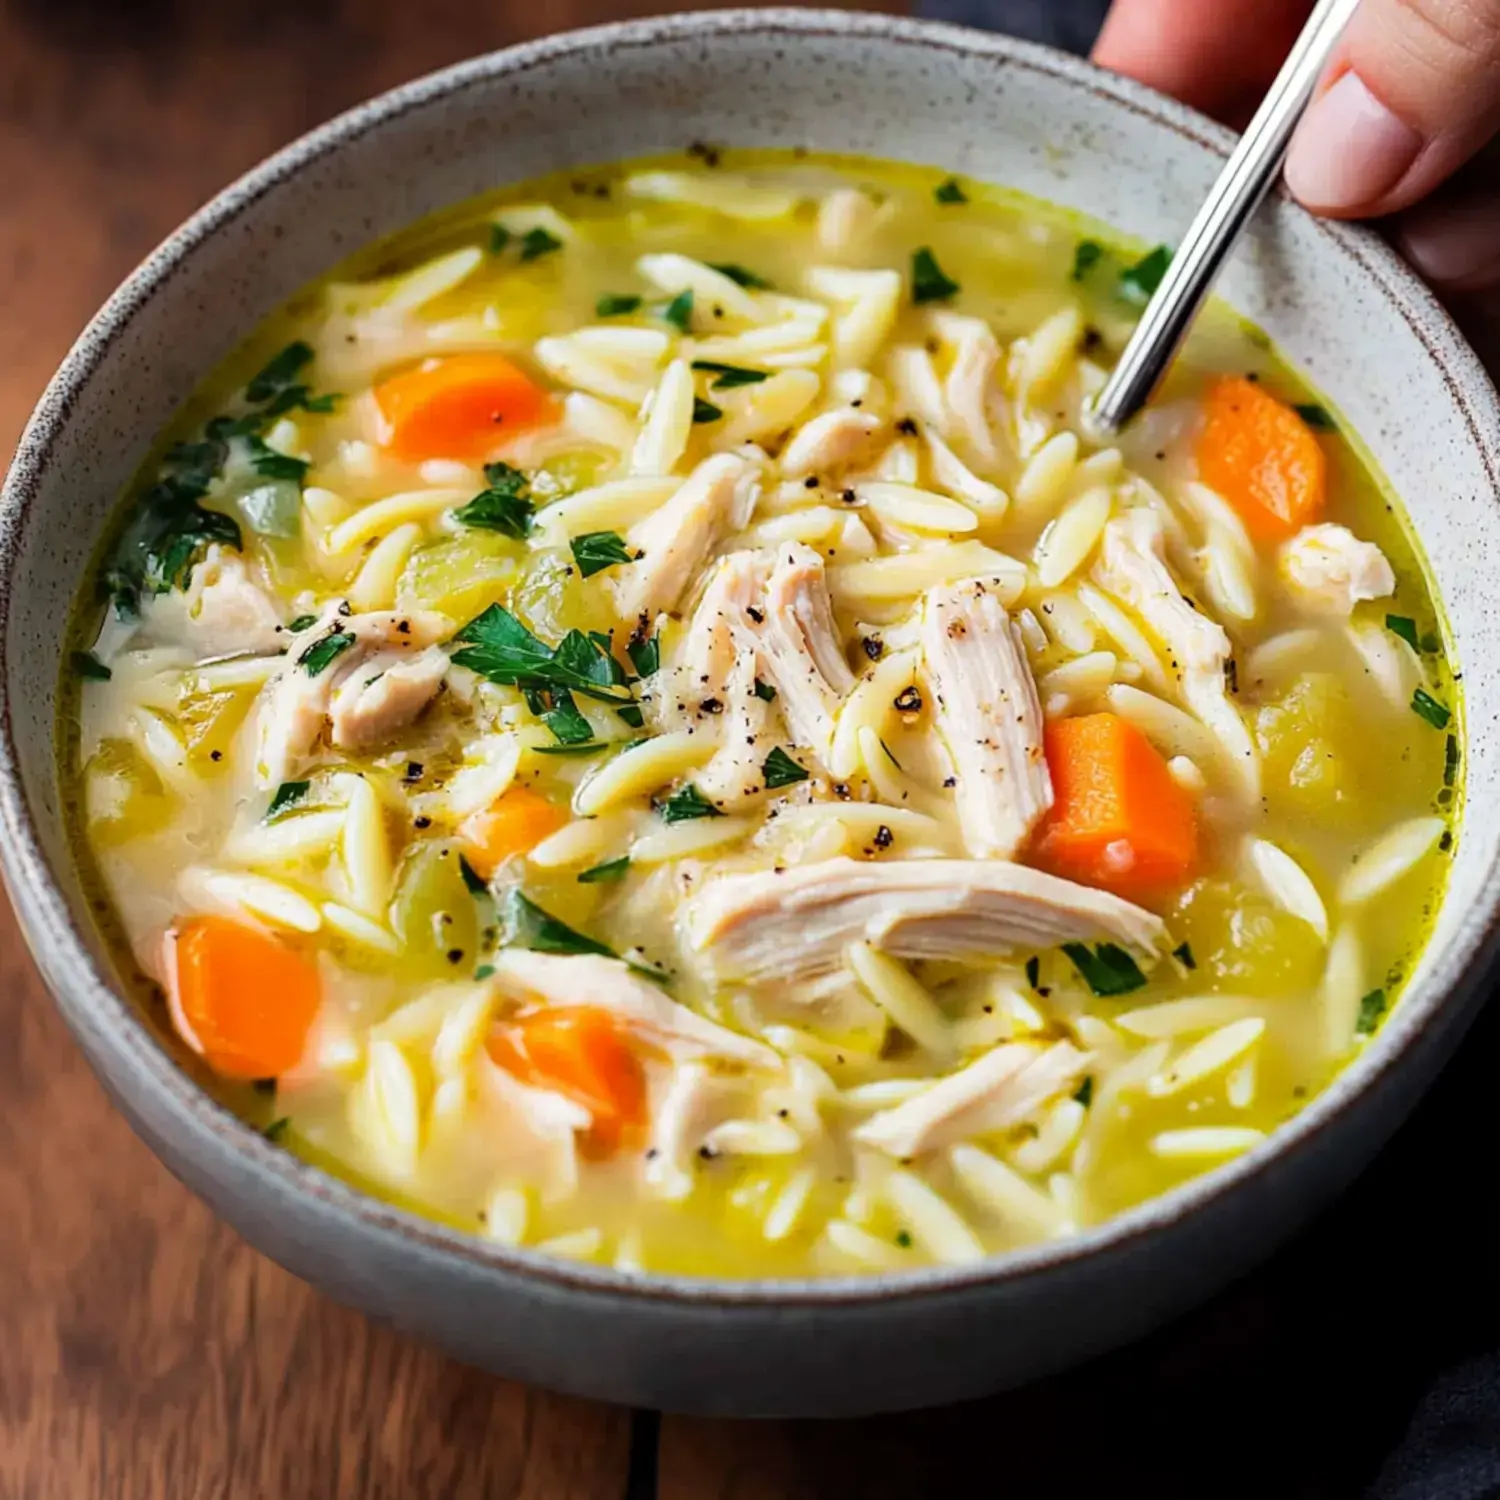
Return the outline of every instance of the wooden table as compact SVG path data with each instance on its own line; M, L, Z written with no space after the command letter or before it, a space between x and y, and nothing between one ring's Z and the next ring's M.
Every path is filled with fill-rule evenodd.
M244 1246L156 1163L107 1105L47 999L6 910L0 924L0 1500L208 1500L422 1500L474 1496L543 1500L750 1500L1007 1494L1011 1496L1347 1496L1398 1432L1423 1364L1390 1371L1389 1342L1432 1324L1448 1277L1409 1275L1395 1296L1370 1245L1420 1268L1422 1249L1392 1238L1391 1202L1403 1223L1426 1208L1422 1137L1292 1256L1166 1336L1061 1381L974 1406L867 1423L757 1425L652 1417L539 1392L471 1371L325 1300ZM0 0L0 457L68 343L120 277L191 209L264 153L361 97L461 56L521 39L540 23L557 29L626 13L625 0L426 0L306 5L267 0Z

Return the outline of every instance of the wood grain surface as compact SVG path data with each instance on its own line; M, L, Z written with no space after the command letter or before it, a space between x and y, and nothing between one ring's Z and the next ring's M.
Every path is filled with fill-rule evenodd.
M0 1500L435 1500L473 1496L547 1500L774 1500L948 1496L1239 1496L1293 1500L1352 1495L1399 1430L1424 1366L1463 1342L1427 1336L1453 1311L1451 1267L1391 1226L1444 1211L1418 1132L1336 1219L1250 1284L1150 1343L1062 1380L975 1406L855 1424L743 1424L667 1418L655 1419L537 1392L462 1368L325 1300L249 1250L160 1168L107 1105L47 1000L6 909L0 913ZM78 330L123 274L203 199L271 149L361 97L443 63L529 35L626 13L625 0L441 0L279 4L272 0L0 0L0 455L6 455L36 394ZM1423 1339L1424 1355L1392 1364L1390 1343ZM1411 1270L1394 1294L1382 1266L1402 1254ZM1451 1104L1429 1110L1428 1134L1451 1128Z

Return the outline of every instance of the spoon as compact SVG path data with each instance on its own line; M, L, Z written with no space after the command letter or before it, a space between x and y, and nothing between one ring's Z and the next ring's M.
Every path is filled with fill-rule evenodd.
M1162 382L1220 272L1280 172L1293 135L1337 43L1361 0L1319 0L1290 55L1188 230L1109 379L1085 414L1085 425L1101 438L1115 435L1146 405Z

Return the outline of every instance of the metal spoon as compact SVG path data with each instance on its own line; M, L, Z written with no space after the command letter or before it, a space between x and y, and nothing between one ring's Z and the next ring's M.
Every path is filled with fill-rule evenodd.
M1317 82L1361 0L1319 0L1294 48L1184 238L1110 378L1085 415L1085 424L1101 437L1117 434L1151 399L1176 356L1222 268L1281 169L1295 128L1311 101Z

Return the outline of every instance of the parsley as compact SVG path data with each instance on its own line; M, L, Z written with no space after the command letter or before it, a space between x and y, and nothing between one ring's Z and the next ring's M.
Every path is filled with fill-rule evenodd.
M630 642L627 646L627 652L639 677L644 679L653 676L660 668L660 644L658 636L654 635L647 640Z
M733 263L708 263L710 267L743 288L758 290L767 290L772 288L772 283L766 279L740 265Z
M1386 614L1385 623L1387 629L1405 641L1415 650L1419 649L1419 639L1415 621L1408 617Z
M1073 1099L1087 1109L1092 1103L1094 1091L1094 1077L1090 1075L1085 1077L1073 1095Z
M1419 687L1414 693L1410 706L1412 711L1434 728L1440 730L1446 729L1451 719L1451 711L1438 702Z
M943 204L966 204L969 200L959 182L954 178L950 178L934 190L934 197L937 202Z
M1443 779L1445 787L1451 787L1455 785L1460 764L1460 750L1456 736L1450 733L1446 736L1444 774Z
M267 1141L273 1143L280 1143L290 1127L290 1119L286 1117L281 1117L269 1123L263 1130L262 1134Z
M1104 257L1105 252L1102 245L1092 240L1081 240L1076 247L1072 272L1072 280L1077 283L1083 282Z
M523 541L530 533L535 507L532 500L529 480L523 472L502 461L485 465L487 488L453 513L454 519L470 528L496 531Z
M707 360L694 360L691 367L696 370L715 373L718 378L711 382L711 389L729 389L766 382L769 372Z
M961 290L959 284L950 279L940 268L930 248L924 247L913 253L911 265L912 295L914 303L921 305L931 302L949 300Z
M504 945L521 947L535 951L559 954L593 954L614 958L613 950L598 941L576 931L531 901L518 889L512 888L506 898L501 916Z
M692 289L686 289L675 297L662 308L661 318L677 328L679 332L685 335L691 331L691 326L694 303L694 295Z
M308 795L311 783L307 780L281 782L272 798L265 815L264 821L272 823L304 802Z
M306 385L298 384L286 387L268 404L264 407L260 415L265 420L271 420L295 410L300 410L315 414L327 414L335 410L339 396L334 392L313 397Z
M895 1239L895 1243L899 1248L906 1249L911 1249L913 1242L912 1236L909 1231L902 1229L897 1232Z
M111 669L97 658L91 651L81 650L72 652L71 661L74 672L82 678L95 681L109 681L113 675Z
M580 873L576 878L579 883L593 884L602 883L613 883L623 880L631 864L629 856L624 856L595 866Z
M510 230L502 223L492 223L490 227L489 250L492 255L500 255L508 246L512 237Z
M290 632L299 633L316 623L318 617L313 614L304 614L293 619L287 628Z
M809 772L778 746L772 749L762 767L766 789L773 790L809 780Z
M493 977L496 971L494 964L486 963L478 966L475 971L473 979L477 982L483 981Z
M1144 306L1157 291L1173 259L1173 253L1166 245L1157 247L1134 265L1125 269L1119 277L1119 293L1124 300L1138 306Z
M717 421L722 418L723 412L721 408L695 395L693 405L692 420L694 424L703 424Z
M354 645L355 637L336 628L305 649L297 659L297 664L305 667L310 677L317 677L332 664L340 654Z
M1025 969L1028 985L1033 991L1037 990L1040 974L1040 962L1038 956L1032 955L1026 962Z
M193 566L204 548L216 542L240 549L242 532L234 518L198 504L208 485L199 474L170 473L149 489L137 509L103 580L122 618L136 613L141 593L157 594L185 586Z
M617 715L626 726L633 729L641 729L645 723L642 711L637 705L631 704L616 708Z
M1197 966L1195 958L1189 943L1185 941L1172 951L1172 955L1188 970L1195 970Z
M608 318L627 315L635 312L641 307L643 299L638 295L628 294L606 294L600 296L596 303L595 311L597 317Z
M1338 430L1337 423L1325 407L1319 404L1310 403L1295 406L1296 413L1309 428L1318 432L1334 432Z
M1112 943L1101 943L1093 950L1080 943L1070 943L1061 946L1095 996L1106 997L1128 994L1146 985L1146 977L1128 952Z
M274 480L284 480L299 484L303 481L309 467L308 461L284 454L268 446L261 437L252 435L247 438L253 469L262 477Z
M593 741L594 737L592 728L587 719L577 707L572 695L565 690L558 690L553 695L553 707L541 715L543 721L553 733L560 744L566 746L583 746Z
M600 531L581 534L571 539L570 546L573 557L583 579L616 565L629 563L635 560L621 537L613 531Z
M691 783L687 783L668 797L656 801L655 806L663 821L669 824L696 819L724 816L722 811L711 802Z
M314 357L314 350L306 343L300 340L289 344L281 350L250 380L245 388L245 396L251 402L257 404L273 400L281 395L283 391L292 386L296 376Z
M754 684L754 691L757 698L768 703L773 702L777 696L777 688L756 677Z
M490 895L489 887L487 883L470 864L461 853L459 859L460 872L464 883L469 892L476 897Z
M1374 1032L1388 1005L1387 995L1384 989L1376 989L1363 996L1360 1002L1355 1034L1368 1036Z
M456 664L470 668L494 683L536 689L568 689L616 705L630 703L629 689L618 682L619 665L582 631L570 631L555 648L548 647L507 610L495 603L464 627L454 638L461 648L451 657Z
M540 226L535 226L527 231L520 239L520 262L526 263L561 249L562 241Z

